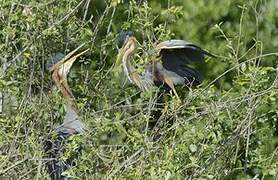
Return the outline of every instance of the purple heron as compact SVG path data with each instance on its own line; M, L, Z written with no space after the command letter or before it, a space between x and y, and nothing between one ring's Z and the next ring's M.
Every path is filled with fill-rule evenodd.
M133 56L136 49L137 43L136 39L131 32L126 32L122 31L118 37L118 45L120 49L119 52L116 64L121 64L119 63L121 60L124 70L124 71L130 82L136 85L143 91L148 90L150 86L154 85L157 86L162 86L173 91L174 94L178 97L177 93L175 89L175 85L187 85L185 86L199 85L202 81L202 77L199 72L190 66L191 64L196 63L204 63L204 59L205 55L209 56L214 57L213 55L199 47L191 43L187 42L183 40L170 40L159 43L152 51L151 62L146 65L145 70L143 75L139 75L136 70L133 66L131 62Z
M57 63L54 64L51 68L52 74L52 78L58 88L62 94L65 103L64 104L66 113L64 117L63 123L56 129L57 137L54 141L48 139L45 145L45 150L49 159L50 160L46 163L48 171L52 180L56 180L65 179L62 173L70 167L74 166L75 162L76 155L66 160L62 160L61 157L63 155L64 151L65 144L68 142L68 138L72 135L77 134L84 133L85 129L85 124L81 120L79 114L78 116L79 110L75 98L68 84L67 79L67 75L69 72L72 65L77 58L78 57L86 52L86 50L76 55L73 54L80 48L78 48L73 51L61 59L56 59Z

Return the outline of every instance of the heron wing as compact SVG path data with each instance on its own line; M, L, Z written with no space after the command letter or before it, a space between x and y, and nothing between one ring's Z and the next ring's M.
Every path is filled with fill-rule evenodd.
M167 70L175 73L185 79L185 84L190 84L197 85L201 83L202 81L202 77L200 73L196 70L188 66L189 63L185 60L178 54L174 51L169 51L165 52L164 49L161 55L162 63L163 67Z
M156 48L160 53L170 51L174 51L176 55L180 57L186 64L196 63L203 63L204 61L204 56L207 55L213 57L215 56L213 55L199 47L199 46L193 44L185 41L183 40L167 40L169 41L160 42L162 43L158 44Z
M158 43L157 49L159 52L162 60L162 64L163 66L166 70L174 72L185 79L186 84L194 84L192 85L200 84L202 81L202 77L198 71L188 66L189 64L196 63L203 63L205 55L212 56L211 54L206 51L195 45L182 40L168 40L170 41L165 41L159 44Z

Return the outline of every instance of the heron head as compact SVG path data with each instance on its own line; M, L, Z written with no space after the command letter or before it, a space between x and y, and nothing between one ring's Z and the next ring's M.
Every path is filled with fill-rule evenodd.
M123 54L129 50L133 49L134 50L136 46L136 40L133 35L133 32L129 31L121 31L118 36L117 42L117 46L119 50L119 51L115 65L117 65L114 67L118 67L121 63Z
M120 31L120 32L117 39L117 46L119 49L123 47L124 47L124 46L128 41L129 37L132 37L133 36L133 32L131 31L122 31L124 30Z
M52 71L53 66L59 62L62 58L64 58L65 55L64 54L60 52L58 52L54 53L50 54L50 55L47 61L46 66L47 70Z

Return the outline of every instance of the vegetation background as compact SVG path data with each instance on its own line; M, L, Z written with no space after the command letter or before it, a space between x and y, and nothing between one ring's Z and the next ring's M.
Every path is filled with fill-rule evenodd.
M278 179L278 69L277 65L278 47L278 0L202 0L198 1L184 0L162 0L140 1L114 0L110 1L84 0L2 0L0 4L0 46L1 70L0 79L1 97L0 140L0 178L21 179L43 179L48 176L44 166L46 161L43 146L44 141L63 120L64 111L62 97L54 86L47 67L51 54L59 52L66 53L85 43L84 48L91 49L75 63L69 78L70 84L80 106L82 119L87 125L89 130L85 135L73 137L64 158L70 155L77 148L79 143L83 144L83 152L79 157L77 166L66 172L67 176L83 179L199 179ZM183 104L178 110L174 107L175 99L169 95L164 105L166 111L157 123L159 128L155 130L149 129L148 126L157 96L157 88L148 93L142 93L134 86L127 84L125 78L113 73L112 68L117 56L116 40L117 34L121 29L133 31L140 43L135 60L140 72L141 64L147 62L147 53L154 43L172 38L183 39L201 46L216 55L218 58L209 58L204 66L199 67L205 79L201 86L191 89L179 86L178 93L183 99Z

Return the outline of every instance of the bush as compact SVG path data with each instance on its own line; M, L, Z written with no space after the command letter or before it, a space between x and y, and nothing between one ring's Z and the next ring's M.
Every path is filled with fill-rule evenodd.
M78 165L66 172L67 176L91 179L113 178L118 179L185 179L274 179L278 177L278 120L277 47L278 5L275 0L237 1L228 0L221 2L215 0L203 1L141 1L120 1L114 0L110 3L101 1L18 1L4 0L0 5L0 22L1 71L0 82L1 92L4 97L3 112L1 116L0 137L1 159L0 176L24 179L48 177L44 166L43 142L55 127L62 123L64 113L62 97L53 85L50 74L47 68L50 55L58 52L67 53L84 43L84 49L91 49L75 65L69 78L70 84L80 106L82 119L89 129L84 136L74 136L72 143L68 145L66 156L79 144L83 144L83 150L78 160ZM120 29L132 30L140 43L135 59L139 72L148 59L148 52L155 43L172 38L180 38L197 44L215 54L218 58L208 58L206 65L198 67L206 78L203 84L193 89L177 88L179 95L184 99L181 107L175 107L176 100L170 95L164 94L163 114L160 118L155 129L148 128L152 122L152 112L156 110L155 102L158 98L159 90L155 88L149 93L141 93L136 87L127 84L121 73L115 73L112 68L117 56L116 40L117 34Z

